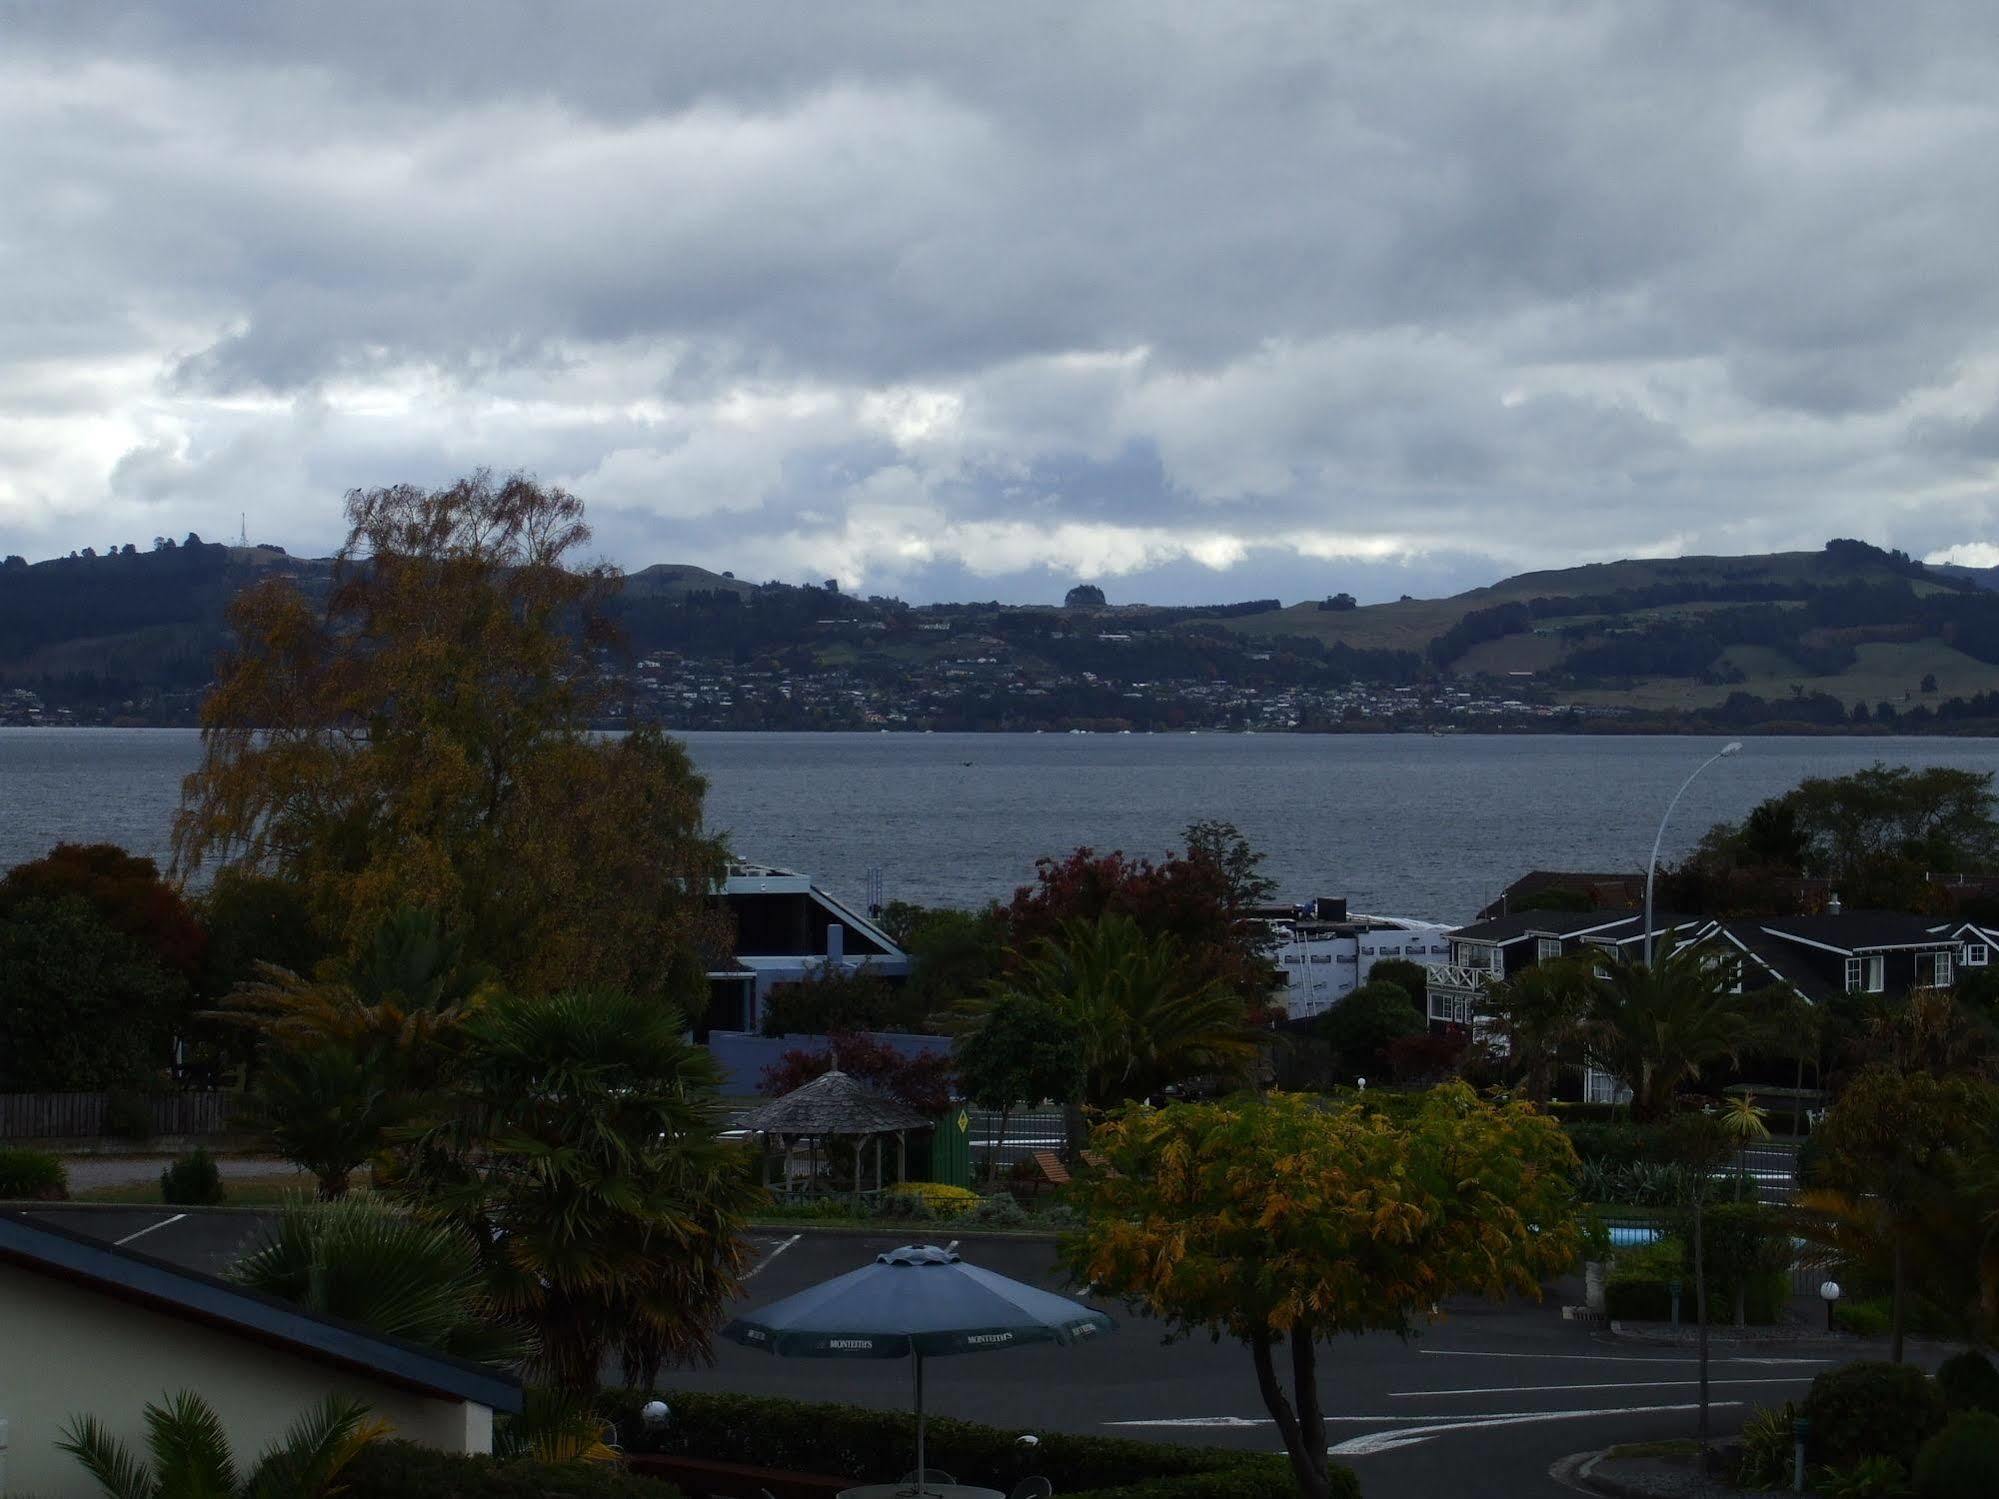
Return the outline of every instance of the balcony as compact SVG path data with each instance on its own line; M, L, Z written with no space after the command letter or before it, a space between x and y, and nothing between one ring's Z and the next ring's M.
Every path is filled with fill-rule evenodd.
M1433 964L1425 966L1428 985L1432 990L1455 990L1471 993L1481 990L1493 977L1490 967L1452 964L1446 965Z

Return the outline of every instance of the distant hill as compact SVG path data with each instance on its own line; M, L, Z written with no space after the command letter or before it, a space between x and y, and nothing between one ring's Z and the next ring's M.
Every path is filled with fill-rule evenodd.
M843 672L890 686L912 674L1000 664L1020 682L1065 679L1122 683L1229 682L1259 693L1361 682L1394 687L1487 680L1531 701L1750 725L1779 720L1836 728L1858 710L1872 720L1965 698L1957 718L1985 717L1984 694L1999 694L1999 569L1932 568L1862 542L1839 539L1818 552L1622 561L1520 575L1454 597L1357 606L1347 595L1287 606L1270 599L1215 606L1071 608L964 603L911 606L894 599L852 597L835 588L749 582L688 564L657 564L630 574L613 609L630 646L657 688L683 660L754 674ZM27 688L54 706L105 721L191 722L226 638L225 605L247 583L280 574L316 590L331 576L329 560L292 558L279 548L216 546L192 537L179 544L0 566L0 692Z
M1999 569L1931 568L1862 542L1841 539L1821 550L1752 556L1630 560L1524 574L1453 597L1341 608L1322 601L1231 619L1228 628L1265 639L1299 635L1360 650L1416 651L1436 671L1459 677L1513 677L1551 689L1565 702L1656 711L1717 708L1739 695L1796 700L1835 698L1845 710L1999 691Z

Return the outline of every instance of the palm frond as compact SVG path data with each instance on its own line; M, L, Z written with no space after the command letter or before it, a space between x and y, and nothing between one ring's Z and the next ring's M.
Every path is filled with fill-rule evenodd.
M112 1436L95 1415L72 1417L64 1426L55 1444L57 1448L76 1458L99 1484L107 1499L151 1499L154 1487L151 1470L137 1459L125 1444Z
M163 1406L148 1404L144 1413L150 1450L160 1491L177 1499L232 1499L237 1482L228 1434L217 1412L202 1397L188 1390L172 1394Z
M278 1444L263 1456L247 1487L247 1499L317 1499L329 1493L340 1474L362 1449L394 1433L390 1422L370 1416L370 1408L362 1401L331 1395L299 1416Z

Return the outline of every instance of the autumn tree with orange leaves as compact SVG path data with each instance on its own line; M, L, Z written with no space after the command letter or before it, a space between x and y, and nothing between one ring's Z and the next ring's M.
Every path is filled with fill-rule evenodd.
M1384 1331L1407 1335L1436 1315L1438 1304L1457 1294L1539 1294L1541 1281L1572 1266L1580 1246L1570 1182L1576 1159L1559 1125L1527 1104L1491 1105L1456 1082L1433 1090L1413 1120L1400 1124L1360 1106L1334 1107L1313 1096L1283 1093L1158 1109L1130 1106L1098 1127L1091 1142L1105 1163L1085 1181L1089 1225L1064 1245L1072 1272L1184 1335L1199 1330L1240 1340L1250 1347L1262 1400L1278 1426L1304 1499L1330 1499L1335 1484L1316 1372L1319 1346L1339 1336ZM1279 1347L1288 1350L1289 1380L1278 1372Z
M511 988L532 994L570 987L617 987L699 1011L706 951L718 941L708 899L727 852L701 828L703 784L680 746L649 728L610 738L591 733L617 699L603 606L621 582L614 569L575 562L590 535L575 497L518 475L497 479L483 471L437 491L403 485L348 494L349 532L323 599L279 576L243 592L230 611L235 644L203 709L203 764L186 781L174 831L175 869L183 875L212 863L277 877L301 892L316 925L337 953L357 954L386 917L412 910L429 912Z

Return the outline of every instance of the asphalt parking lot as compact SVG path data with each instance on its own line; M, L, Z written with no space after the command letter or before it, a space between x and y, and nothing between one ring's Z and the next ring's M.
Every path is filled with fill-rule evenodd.
M1580 1300L1580 1287L1554 1287L1543 1304L1453 1303L1446 1318L1407 1345L1390 1335L1346 1340L1324 1348L1319 1372L1335 1455L1357 1468L1369 1499L1566 1494L1548 1470L1562 1456L1615 1443L1693 1434L1698 1365L1690 1352L1626 1342L1560 1316L1563 1299ZM1201 1444L1282 1450L1257 1394L1248 1354L1240 1344L1197 1338L1167 1344L1162 1327L1099 1301L1121 1321L1117 1335L1068 1349L1034 1346L927 1363L926 1402L933 1412L1034 1432L1059 1430ZM714 1369L670 1376L678 1384L902 1409L912 1396L908 1364L785 1360L722 1343ZM1781 1346L1715 1350L1711 1371L1714 1429L1731 1433L1752 1408L1798 1395L1814 1375L1851 1354ZM908 1237L821 1234L763 1234L745 1305L774 1300L863 1263ZM1047 1242L965 1237L959 1253L995 1271L1054 1289L1068 1289Z
M1548 1472L1564 1455L1623 1442L1693 1434L1698 1365L1690 1352L1622 1340L1561 1316L1562 1301L1579 1299L1579 1286L1558 1284L1543 1303L1453 1303L1443 1320L1406 1345L1389 1335L1344 1340L1322 1350L1320 1375L1334 1453L1359 1471L1368 1499L1554 1495L1568 1492ZM1167 1343L1162 1327L1099 1301L1121 1321L1117 1335L1068 1349L1037 1345L927 1363L927 1403L933 1412L1030 1432L1063 1431L1277 1451L1281 1446L1258 1398L1246 1349L1202 1337ZM907 1409L912 1395L909 1364L778 1359L724 1342L711 1369L669 1373L668 1384ZM31 1209L25 1215L210 1274L225 1268L267 1214L144 1208ZM1797 1396L1815 1374L1858 1352L1812 1345L1718 1346L1711 1366L1714 1430L1731 1433L1753 1407ZM910 1236L758 1231L745 1307L777 1299L861 1265ZM959 1251L972 1261L1012 1277L1072 1294L1049 1241L964 1236Z
M272 1214L238 1210L183 1210L170 1207L123 1207L63 1206L22 1210L21 1216L32 1222L40 1222L126 1248L175 1265L213 1275L221 1273L241 1252L245 1244Z

